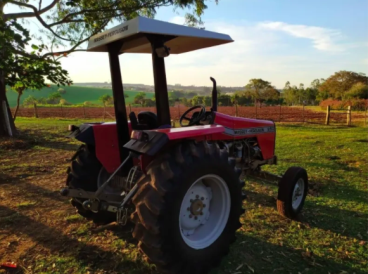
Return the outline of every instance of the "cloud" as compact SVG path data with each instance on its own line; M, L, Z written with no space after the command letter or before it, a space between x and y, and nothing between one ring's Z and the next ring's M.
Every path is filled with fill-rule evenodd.
M259 27L265 29L285 32L286 33L295 37L308 39L312 40L314 48L324 51L343 51L344 47L337 42L343 37L340 31L331 29L313 26L301 25L295 25L282 22L262 22L264 23L259 23Z

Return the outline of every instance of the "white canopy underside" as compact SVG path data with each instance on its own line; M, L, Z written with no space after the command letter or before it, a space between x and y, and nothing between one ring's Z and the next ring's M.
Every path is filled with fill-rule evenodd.
M87 51L96 52L108 52L107 45L111 43L119 40L123 42L121 53L152 53L151 45L145 35L146 34L152 34L166 36L171 36L175 37L164 44L171 49L170 54L177 54L228 43L233 41L229 35L223 34L175 24L142 17L137 17L135 18L104 32L96 35L90 38Z

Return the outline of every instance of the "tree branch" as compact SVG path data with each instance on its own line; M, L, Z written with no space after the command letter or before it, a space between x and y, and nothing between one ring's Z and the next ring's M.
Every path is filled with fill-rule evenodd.
M78 43L68 50L64 51L56 52L50 52L43 55L43 57L52 56L67 53L67 54L73 52L82 51L86 51L86 49L75 49L78 47L82 44L87 41L94 35L98 33L107 26L107 25L109 21L108 19L99 29L95 30L95 32L88 37L78 42Z
M44 8L37 11L36 7L35 7L32 5L31 5L24 3L12 1L8 1L7 3L10 3L16 5L21 6L32 9L37 12L38 15L40 15L48 11L54 7L60 0L53 0L52 3ZM22 18L26 18L35 17L37 13L33 12L23 12L21 13L12 13L4 15L5 21L12 18L17 18L15 19ZM40 0L40 4L39 6L41 7L42 0Z
M9 2L9 3L18 4L19 6L23 6L34 10L34 15L43 26L47 29L56 37L62 40L71 42L73 40L66 38L65 38L57 34L43 19L40 15L39 10L38 12L37 8L32 5L27 4L18 2L10 1ZM56 2L56 1L57 0L53 1Z

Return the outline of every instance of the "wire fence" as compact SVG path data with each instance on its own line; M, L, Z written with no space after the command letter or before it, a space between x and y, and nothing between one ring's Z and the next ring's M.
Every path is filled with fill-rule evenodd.
M277 122L300 122L324 124L333 124L333 123L350 125L359 124L367 125L368 120L368 116L367 110L362 112L352 112L348 110L342 111L334 111L328 108L327 111L316 111L303 107L271 106L228 106L218 107L218 111L225 114L233 116L250 118L255 119L262 119L271 120ZM63 106L49 107L40 107L35 105L34 107L20 107L17 114L18 117L54 118L67 118L90 119L97 119L108 120L115 119L115 112L113 107L67 107ZM189 108L180 104L170 108L171 120L179 120L180 116ZM150 111L156 113L156 107L137 107L127 106L127 115L132 111L137 114L142 111ZM15 109L12 109L13 115Z

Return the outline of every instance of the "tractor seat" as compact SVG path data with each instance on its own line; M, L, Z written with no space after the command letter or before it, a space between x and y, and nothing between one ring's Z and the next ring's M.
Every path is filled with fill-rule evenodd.
M157 116L155 113L147 111L143 111L138 114L138 120L134 112L129 113L130 122L131 120L132 129L143 130L157 129L159 127L158 124Z

